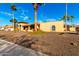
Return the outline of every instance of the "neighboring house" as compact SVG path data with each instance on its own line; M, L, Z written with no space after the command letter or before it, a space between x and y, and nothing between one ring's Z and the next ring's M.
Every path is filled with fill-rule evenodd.
M4 27L0 28L1 31L5 30L4 29Z
M7 31L13 31L13 26L7 25L9 26L5 26L4 30Z

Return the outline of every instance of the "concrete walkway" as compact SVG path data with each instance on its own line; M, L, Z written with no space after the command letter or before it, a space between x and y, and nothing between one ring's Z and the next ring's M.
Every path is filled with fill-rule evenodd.
M0 56L43 56L45 55L39 52L36 52L36 51L23 47L13 43L0 39Z

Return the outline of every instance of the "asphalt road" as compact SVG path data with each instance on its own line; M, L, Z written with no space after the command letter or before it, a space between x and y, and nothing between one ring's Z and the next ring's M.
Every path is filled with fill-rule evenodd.
M26 48L13 43L0 39L0 56L45 56L45 54L40 53L42 52L37 52L31 49Z

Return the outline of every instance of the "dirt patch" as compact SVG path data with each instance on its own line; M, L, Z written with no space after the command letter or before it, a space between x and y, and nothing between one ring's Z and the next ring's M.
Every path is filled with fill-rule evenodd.
M69 56L74 55L72 56L79 55L79 35L74 34L62 33L57 33L53 32L49 33L44 33L46 34L39 36L40 35L36 36L38 35L34 36L36 35L32 36L34 35L30 35L30 33L24 32L15 32L17 33L12 32L8 32L0 31L0 38L3 38L5 40L18 44L22 46L30 48L37 51L40 51L46 54L51 55L62 56L60 55L64 56L63 55Z

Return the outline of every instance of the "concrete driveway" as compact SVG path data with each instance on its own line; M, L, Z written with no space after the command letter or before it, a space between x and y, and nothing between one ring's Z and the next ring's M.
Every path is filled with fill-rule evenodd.
M13 43L0 39L0 56L46 56L40 52L37 52L33 50L23 47Z

